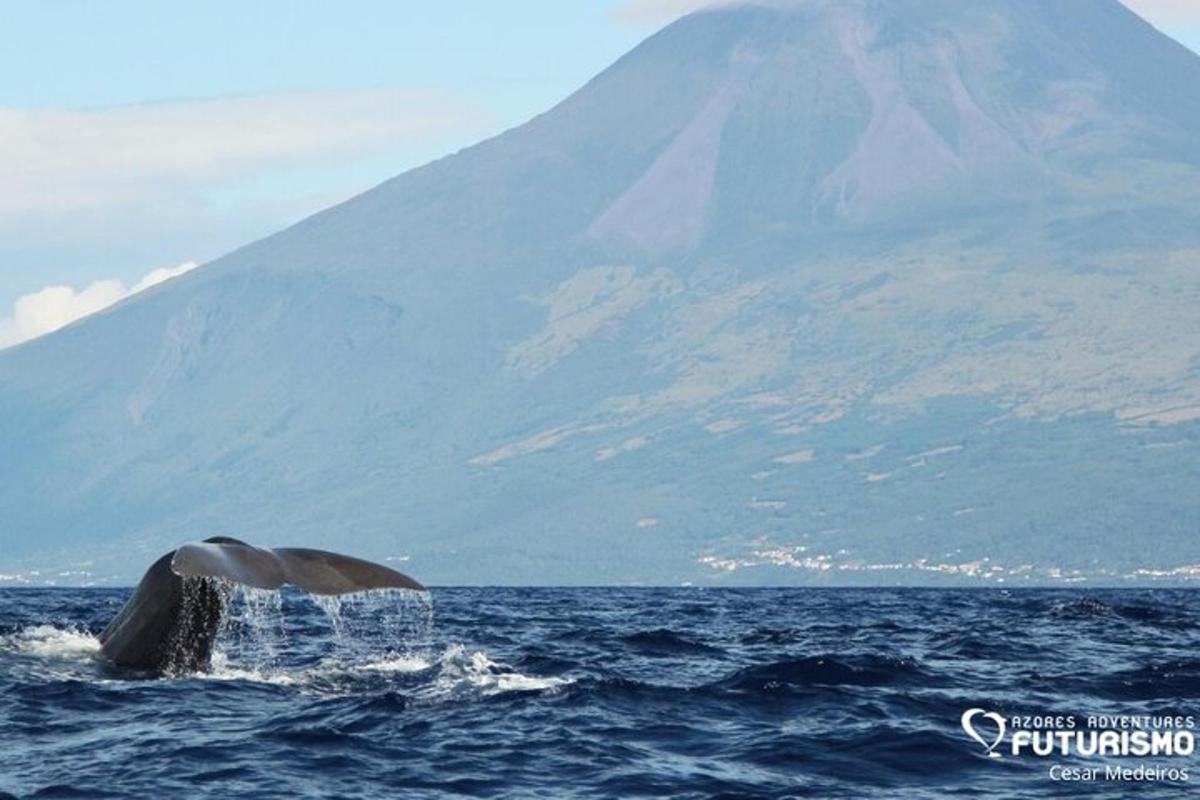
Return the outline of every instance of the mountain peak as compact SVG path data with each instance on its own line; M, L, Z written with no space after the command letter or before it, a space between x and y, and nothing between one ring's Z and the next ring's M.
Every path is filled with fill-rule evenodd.
M1200 58L1164 36L1113 0L979 0L794 0L720 5L682 18L651 37L557 106L516 129L393 180L300 225L334 249L304 258L305 268L359 270L337 243L352 238L380 243L391 254L437 250L442 270L467 269L512 246L547 258L654 259L704 258L766 243L929 231L933 220L969 218L991 229L1036 223L1145 206L1159 189L1140 180L1147 162L1187 183L1200 166ZM251 248L268 261L279 237ZM368 217L387 224L367 237L360 224ZM379 250L363 266L389 256Z
M587 228L592 236L623 238L649 252L685 251L711 236L739 236L766 229L802 230L914 222L941 213L1025 206L1069 193L1068 184L1089 183L1102 192L1106 183L1122 181L1128 159L1200 164L1198 92L1188 88L1200 80L1200 59L1176 47L1113 0L1049 3L1026 0L986 0L974 4L946 0L783 0L721 5L681 20L645 45L645 60L657 64L659 53L705 52L715 77L705 97L669 136L654 160ZM1126 56L1118 69L1107 56L1114 47Z

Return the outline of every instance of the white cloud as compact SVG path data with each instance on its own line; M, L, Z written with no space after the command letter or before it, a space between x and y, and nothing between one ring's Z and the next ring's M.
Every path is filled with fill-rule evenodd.
M1176 25L1200 25L1200 4L1195 0L1123 0L1127 6L1153 23L1165 26Z
M129 292L130 295L138 293L185 273L196 267L197 263L193 261L187 261L173 267L165 267L154 269L138 281Z
M81 291L65 285L49 286L39 291L20 297L15 303L11 316L0 319L0 350L55 331L70 323L108 307L128 297L186 272L196 267L196 263L189 261L173 267L159 268L148 273L131 287L127 287L118 279L109 279L94 281Z
M615 10L616 17L623 21L640 24L659 24L671 21L699 8L713 4L713 0L628 0Z
M635 24L664 24L703 7L734 2L734 0L627 0L613 12L618 19ZM1160 26L1185 25L1200 25L1200 3L1195 0L1122 0L1126 5L1150 21ZM761 0L765 3L772 0Z
M0 213L57 212L114 206L185 187L209 184L289 163L328 162L367 155L462 124L467 115L435 92L389 90L273 94L102 108L93 110L28 109L0 107L0 186Z

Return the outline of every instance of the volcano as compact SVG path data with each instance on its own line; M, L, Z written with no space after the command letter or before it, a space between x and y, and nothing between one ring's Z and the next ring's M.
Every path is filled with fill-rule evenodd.
M795 0L719 6L684 17L647 40L550 111L495 138L420 168L54 334L0 353L0 571L88 571L95 580L133 580L148 557L190 539L229 534L402 560L433 583L884 583L1114 581L1199 578L1200 458L1200 59L1112 0Z

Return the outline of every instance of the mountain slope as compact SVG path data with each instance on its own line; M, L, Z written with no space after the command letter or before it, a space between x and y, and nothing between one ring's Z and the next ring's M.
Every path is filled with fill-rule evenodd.
M1193 309L1200 292L1200 60L1112 1L791 0L695 13L652 37L551 111L494 139L419 169L56 334L0 354L0 518L6 521L0 571L81 564L101 577L131 578L148 556L181 539L226 532L264 542L352 547L370 557L409 557L423 580L478 582L921 580L965 576L1017 579L1174 573L1200 561L1195 538L1200 349Z

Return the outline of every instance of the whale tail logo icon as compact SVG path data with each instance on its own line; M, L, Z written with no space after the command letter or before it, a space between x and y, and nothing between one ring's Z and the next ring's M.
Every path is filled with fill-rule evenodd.
M1002 754L996 750L1003 740L1006 730L1006 721L1004 717L997 713L978 708L971 708L964 712L961 718L961 724L967 735L984 747L989 758L1001 758ZM993 740L989 741L982 736L976 728L974 722L977 717L988 720L995 724L997 731Z

